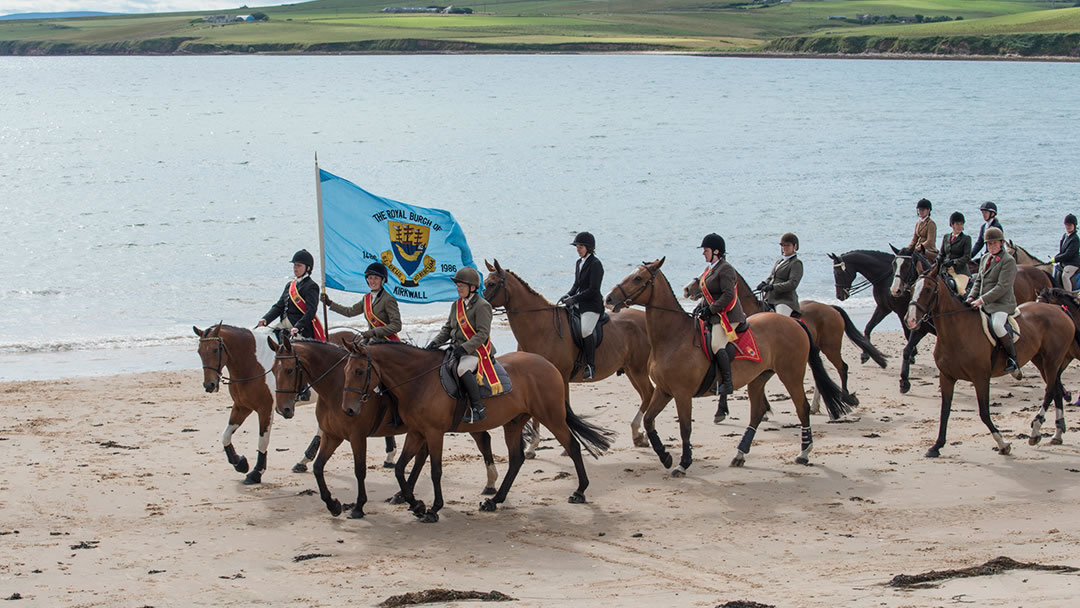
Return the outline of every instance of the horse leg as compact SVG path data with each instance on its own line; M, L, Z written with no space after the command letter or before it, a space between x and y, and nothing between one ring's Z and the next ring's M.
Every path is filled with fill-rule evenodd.
M323 431L320 427L306 449L302 458L299 462L294 465L292 471L296 473L303 473L308 471L307 463L311 462L317 455L323 435Z
M865 327L863 333L867 340L870 341L870 336L872 331L891 311L878 304L875 309L871 317ZM860 357L860 362L863 364L870 360L869 353L863 352Z
M482 432L471 434L482 455L486 468L487 477L486 484L481 493L483 495L494 495L496 492L494 485L498 478L498 474L494 462L491 446L491 435L487 432Z
M356 501L348 516L351 519L359 519L365 516L363 508L367 502L366 485L366 477L367 437L362 433L354 433L354 435L360 435L350 441L353 453L354 473L357 483L357 496Z
M423 463L419 459L410 479L406 481L405 470L408 463L422 448L426 448L426 443L424 437L415 431L410 431L407 435L400 455L395 466L395 476L399 484L399 494L402 500L409 505L410 510L415 513L418 509L422 514L425 508L422 502L417 501L413 493L415 478L419 473L418 469Z
M430 508L425 511L413 509L413 514L425 523L436 523L439 519L438 512L444 505L441 483L442 467L443 434L434 432L427 442L431 464L430 475L434 491L434 501Z
M235 471L246 474L249 470L249 465L246 457L237 455L232 444L232 437L235 432L252 412L252 410L241 408L234 403L230 412L229 422L222 434L222 442L229 464L233 465Z
M1063 442L1063 435L1066 431L1066 427L1064 415L1064 401L1067 399L1064 388L1061 382L1059 373L1057 381L1057 393L1055 396L1055 403L1056 419L1055 424L1056 428L1054 436L1050 441L1051 445L1061 445Z
M565 412L561 417L554 408L550 418L545 423L559 442L564 446L565 451L574 464L579 483L577 489L568 499L568 503L575 504L581 504L586 502L585 491L590 484L581 453L581 445L573 430L574 426L582 423L581 419L571 414L567 402Z
M992 421L989 409L989 377L985 382L976 384L975 388L978 401L980 419L987 427L998 446L999 455L1009 455L1011 452L1011 443L1005 442L1000 432Z
M527 430L523 431L523 441L527 437L524 455L526 459L534 459L540 443L540 425L535 419L531 419L526 424ZM567 396L569 393L569 384L566 384L565 393Z
M644 432L641 429L641 422L648 405L651 395L651 386L647 375L643 378L639 377L636 373L628 371L627 376L641 399L638 410L631 423L631 438L635 447L648 447L649 444Z
M1031 433L1028 440L1029 445L1035 446L1040 442L1042 437L1041 428L1045 421L1045 416L1050 404L1058 395L1059 379L1055 379L1047 383L1043 401L1038 412L1033 419L1031 425Z
M273 412L272 408L266 408L264 414L262 410L258 412L260 432L257 455L257 462L255 468L248 473L243 482L246 486L261 483L261 478L267 467L267 455L273 418Z
M428 457L428 449L426 444L422 444L415 455L414 465L407 480L408 485L415 490L416 482L420 475ZM391 504L403 504L406 502L400 490L385 501ZM408 461L405 462L407 467Z
M773 372L764 372L747 385L751 408L750 415L750 421L738 445L736 454L730 463L731 467L740 467L744 465L746 456L749 452L758 426L761 422L768 404L765 398L765 385L772 376Z
M939 433L936 441L929 450L925 453L925 457L932 458L940 457L940 450L946 443L947 426L949 417L951 412L951 402L952 402L956 379L948 376L943 372L939 372L939 384L941 396L941 409L939 423Z
M313 471L320 493L320 497L332 515L336 517L342 513L342 507L340 501L334 499L325 481L324 472L325 465L342 442L342 438L331 436L322 441L313 465ZM352 448L355 454L357 447L353 443Z
M716 412L714 415L714 424L720 424L728 417L730 413L727 399L728 395L721 395L719 398Z
M655 427L655 419L673 397L657 387L652 396L650 403L643 420L647 437L652 447L665 468L671 468L673 459L660 439Z
M503 429L509 457L508 467L500 487L493 497L485 499L479 506L479 511L493 512L497 509L497 505L504 502L513 483L525 459L522 431L526 421L537 425L536 420L525 415L520 423L515 419L506 424Z
M383 468L393 468L395 464L397 447L395 438L392 436L387 436L385 439L385 456L383 464Z
M905 395L910 389L909 372L910 366L915 360L916 346L927 333L927 329L921 325L918 329L910 333L903 351L900 384L900 392Z
M683 399L676 398L676 405L678 414L682 447L682 452L679 465L670 473L674 477L684 477L693 460L692 455L691 432L692 434L692 399L687 397Z
M806 397L801 378L796 383L794 378L786 377L781 377L781 380L791 396L801 427L801 450L795 460L796 464L809 465L809 455L813 447L813 442L808 401Z

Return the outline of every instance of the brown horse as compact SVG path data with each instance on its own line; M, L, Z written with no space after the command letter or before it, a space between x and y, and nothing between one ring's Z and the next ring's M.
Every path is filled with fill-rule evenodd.
M845 334L867 356L883 368L887 366L886 358L856 327L846 312L840 306L833 306L810 300L800 300L801 320L809 330L814 343L836 369L841 379L841 388L844 401L853 406L859 405L857 397L848 391L848 366L842 357L842 345ZM740 274L736 272L738 298L745 314L749 316L765 310L767 305L759 299ZM696 301L702 297L700 281L696 279L686 285L683 291L684 297ZM721 402L713 421L718 424L724 420L728 413L725 400ZM821 395L815 392L811 407L811 415L820 413Z
M1076 327L1080 330L1080 303L1077 299L1077 295L1070 291L1058 288L1051 288L1040 293L1038 301L1061 306L1072 318ZM1051 442L1056 445L1062 443L1062 437L1065 431L1064 409L1056 409L1056 431ZM1045 421L1045 411L1040 411L1033 426L1033 432L1028 443L1038 443L1041 439L1041 433L1035 433ZM1071 349L1069 355L1070 359L1080 360L1080 344L1076 347ZM1067 401L1071 399L1070 392L1066 390L1063 397Z
M365 517L363 508L367 501L365 484L366 470L366 446L368 437L391 437L409 431L405 425L393 426L392 413L394 405L388 396L374 395L369 406L357 416L347 416L342 407L345 362L349 352L337 344L304 339L291 340L285 337L280 345L268 336L269 346L277 352L272 370L277 385L275 402L277 412L287 418L291 417L298 395L308 386L317 393L316 415L323 438L313 468L322 499L331 513L337 517L342 511L342 504L333 497L325 482L324 469L327 462L343 441L349 441L352 448L358 495L349 515L353 519ZM489 433L474 433L473 437L480 450L487 468L487 485L481 493L495 494L494 483L497 478ZM410 487L415 483L426 457L425 453L419 455L409 481Z
M569 327L569 313L565 307L554 305L513 272L504 270L496 259L493 264L487 264L489 273L484 280L485 297L493 307L505 308L510 326L518 344L518 350L539 354L552 363L562 375L564 384L564 400L569 402L569 382L591 382L583 379L575 369L575 361L579 350L574 344ZM649 344L645 324L645 315L640 311L630 310L611 317L603 329L603 341L596 351L596 368L593 382L624 372L641 399L638 412L631 424L632 438L636 446L645 448L649 445L640 427L640 422L652 394L653 387L648 375ZM526 446L526 459L534 456L540 433L531 433L532 441Z
M438 521L443 502L441 483L443 435L457 430L461 413L455 400L447 395L441 384L438 371L443 362L444 352L437 349L422 349L402 343L380 343L368 345L347 344L350 355L345 371L345 395L343 407L346 414L355 416L371 408L371 395L376 389L397 399L399 414L410 429L395 470L402 495L415 515L428 523ZM584 503L588 480L581 454L581 441L595 458L610 447L610 433L586 422L573 413L560 388L562 380L559 371L542 356L524 352L513 352L498 358L512 379L512 391L486 400L486 418L480 422L460 425L460 431L478 433L502 426L509 453L509 464L501 486L495 496L481 502L480 511L493 511L505 498L524 460L523 429L530 417L534 417L551 431L573 460L578 478L578 488L569 498L569 503ZM435 498L430 510L416 499L404 476L405 463L425 445L429 451Z
M940 275L940 265L935 265L916 281L905 321L912 330L928 319L932 319L936 328L935 362L939 370L939 381L942 400L938 439L926 453L926 457L938 457L946 442L946 434L955 384L959 380L968 380L974 385L981 419L990 431L998 446L999 454L1006 455L1011 452L1011 444L1005 441L991 419L989 408L990 379L1005 374L1006 354L989 343L981 326L978 309L968 306L962 297L953 293ZM1018 319L1021 337L1015 344L1018 363L1022 366L1030 360L1036 365L1046 385L1042 407L1044 412L1053 398L1060 408L1063 392L1060 376L1069 361L1069 351L1080 344L1080 334L1072 320L1059 306L1036 302L1021 304Z
M635 304L644 305L651 345L650 376L655 381L656 389L644 419L649 440L664 466L670 468L672 460L655 429L655 418L672 399L676 401L682 441L682 458L672 475L683 476L692 463L691 433L692 427L692 400L712 364L696 342L697 321L683 310L660 268L665 260L661 259L643 265L624 279L607 295L606 302L617 310ZM803 386L806 365L810 365L818 392L822 393L831 418L836 418L850 411L850 406L842 401L840 388L829 379L817 349L804 325L791 318L773 313L760 313L747 318L756 339L762 361L734 360L731 366L734 388L748 386L751 408L750 423L743 436L731 465L742 466L765 411L765 385L774 374L778 376L793 400L802 429L802 449L795 461L807 465L813 444L810 424L809 405Z
M208 394L218 391L223 384L227 385L233 402L228 423L222 435L222 442L229 463L240 473L247 473L244 484L259 484L266 468L267 454L273 417L273 377L270 373L275 351L269 349L263 337L270 335L271 329L250 330L221 323L204 331L193 325L194 334L199 337L198 350L204 373L203 387ZM259 442L256 468L249 473L249 464L245 456L237 455L232 443L232 435L252 413L256 413L259 420ZM307 472L307 463L314 459L321 440L321 431L312 439L300 462L294 465L293 472ZM388 437L386 444L387 456L383 466L392 466L396 445L392 437ZM335 342L351 341L354 336L352 331L333 332L330 337ZM224 377L226 368L231 377Z
M1051 276L1053 275L1053 264L1042 261L1032 255L1024 248L1016 245L1011 240L1007 240L1005 246L1006 251L1016 260L1018 265L1030 265Z

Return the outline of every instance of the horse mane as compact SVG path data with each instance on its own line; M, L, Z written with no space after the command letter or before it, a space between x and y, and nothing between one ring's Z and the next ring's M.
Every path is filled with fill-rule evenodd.
M894 257L893 254L885 252L874 250L859 249L850 251L840 255L843 257L855 254L863 255L869 257L883 259Z
M332 347L343 353L347 350L341 345L327 341L323 341L313 338L298 336L289 340L291 344L323 345Z
M508 269L504 269L506 273L516 278L520 282L527 292L531 294L539 297L545 300L548 299L533 288L520 276L514 272Z
M1080 303L1078 303L1076 297L1071 291L1054 287L1043 289L1038 296L1038 301L1049 303L1056 303L1064 305L1071 310L1080 309Z

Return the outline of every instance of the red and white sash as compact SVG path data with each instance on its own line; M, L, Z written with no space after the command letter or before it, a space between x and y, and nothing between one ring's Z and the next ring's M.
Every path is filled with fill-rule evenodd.
M300 295L296 286L296 279L290 283L289 290L289 295L292 302L303 314L307 315L307 307L305 302ZM311 321L314 335L317 340L326 342L326 334L324 329L316 316L313 316Z
M477 373L477 380L486 379L494 394L502 392L502 387L497 375L491 356L490 338L487 343L478 347L477 354L480 360ZM459 298L456 302L455 307L456 319L467 341L477 334L471 325L466 315L464 298Z
M373 296L370 292L364 296L364 311L365 317L370 325L374 328L378 328L388 325L373 313ZM399 342L401 341L397 334L393 334L386 337L389 341Z
M731 311L738 302L737 287L734 296L732 300L729 304L720 314L721 324L724 329L729 341L734 341L737 337L735 330L727 317L727 313ZM707 267L699 279L699 284L704 298L710 306L715 302L715 298L711 294L708 289L706 284L706 280L713 267Z

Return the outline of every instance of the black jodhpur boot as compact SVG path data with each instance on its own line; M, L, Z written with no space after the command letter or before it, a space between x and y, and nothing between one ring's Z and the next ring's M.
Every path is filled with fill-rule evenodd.
M464 415L462 421L469 424L481 421L486 417L483 404L480 395L480 389L475 376L474 372L468 372L460 377L461 383L465 389L470 403L470 409Z

